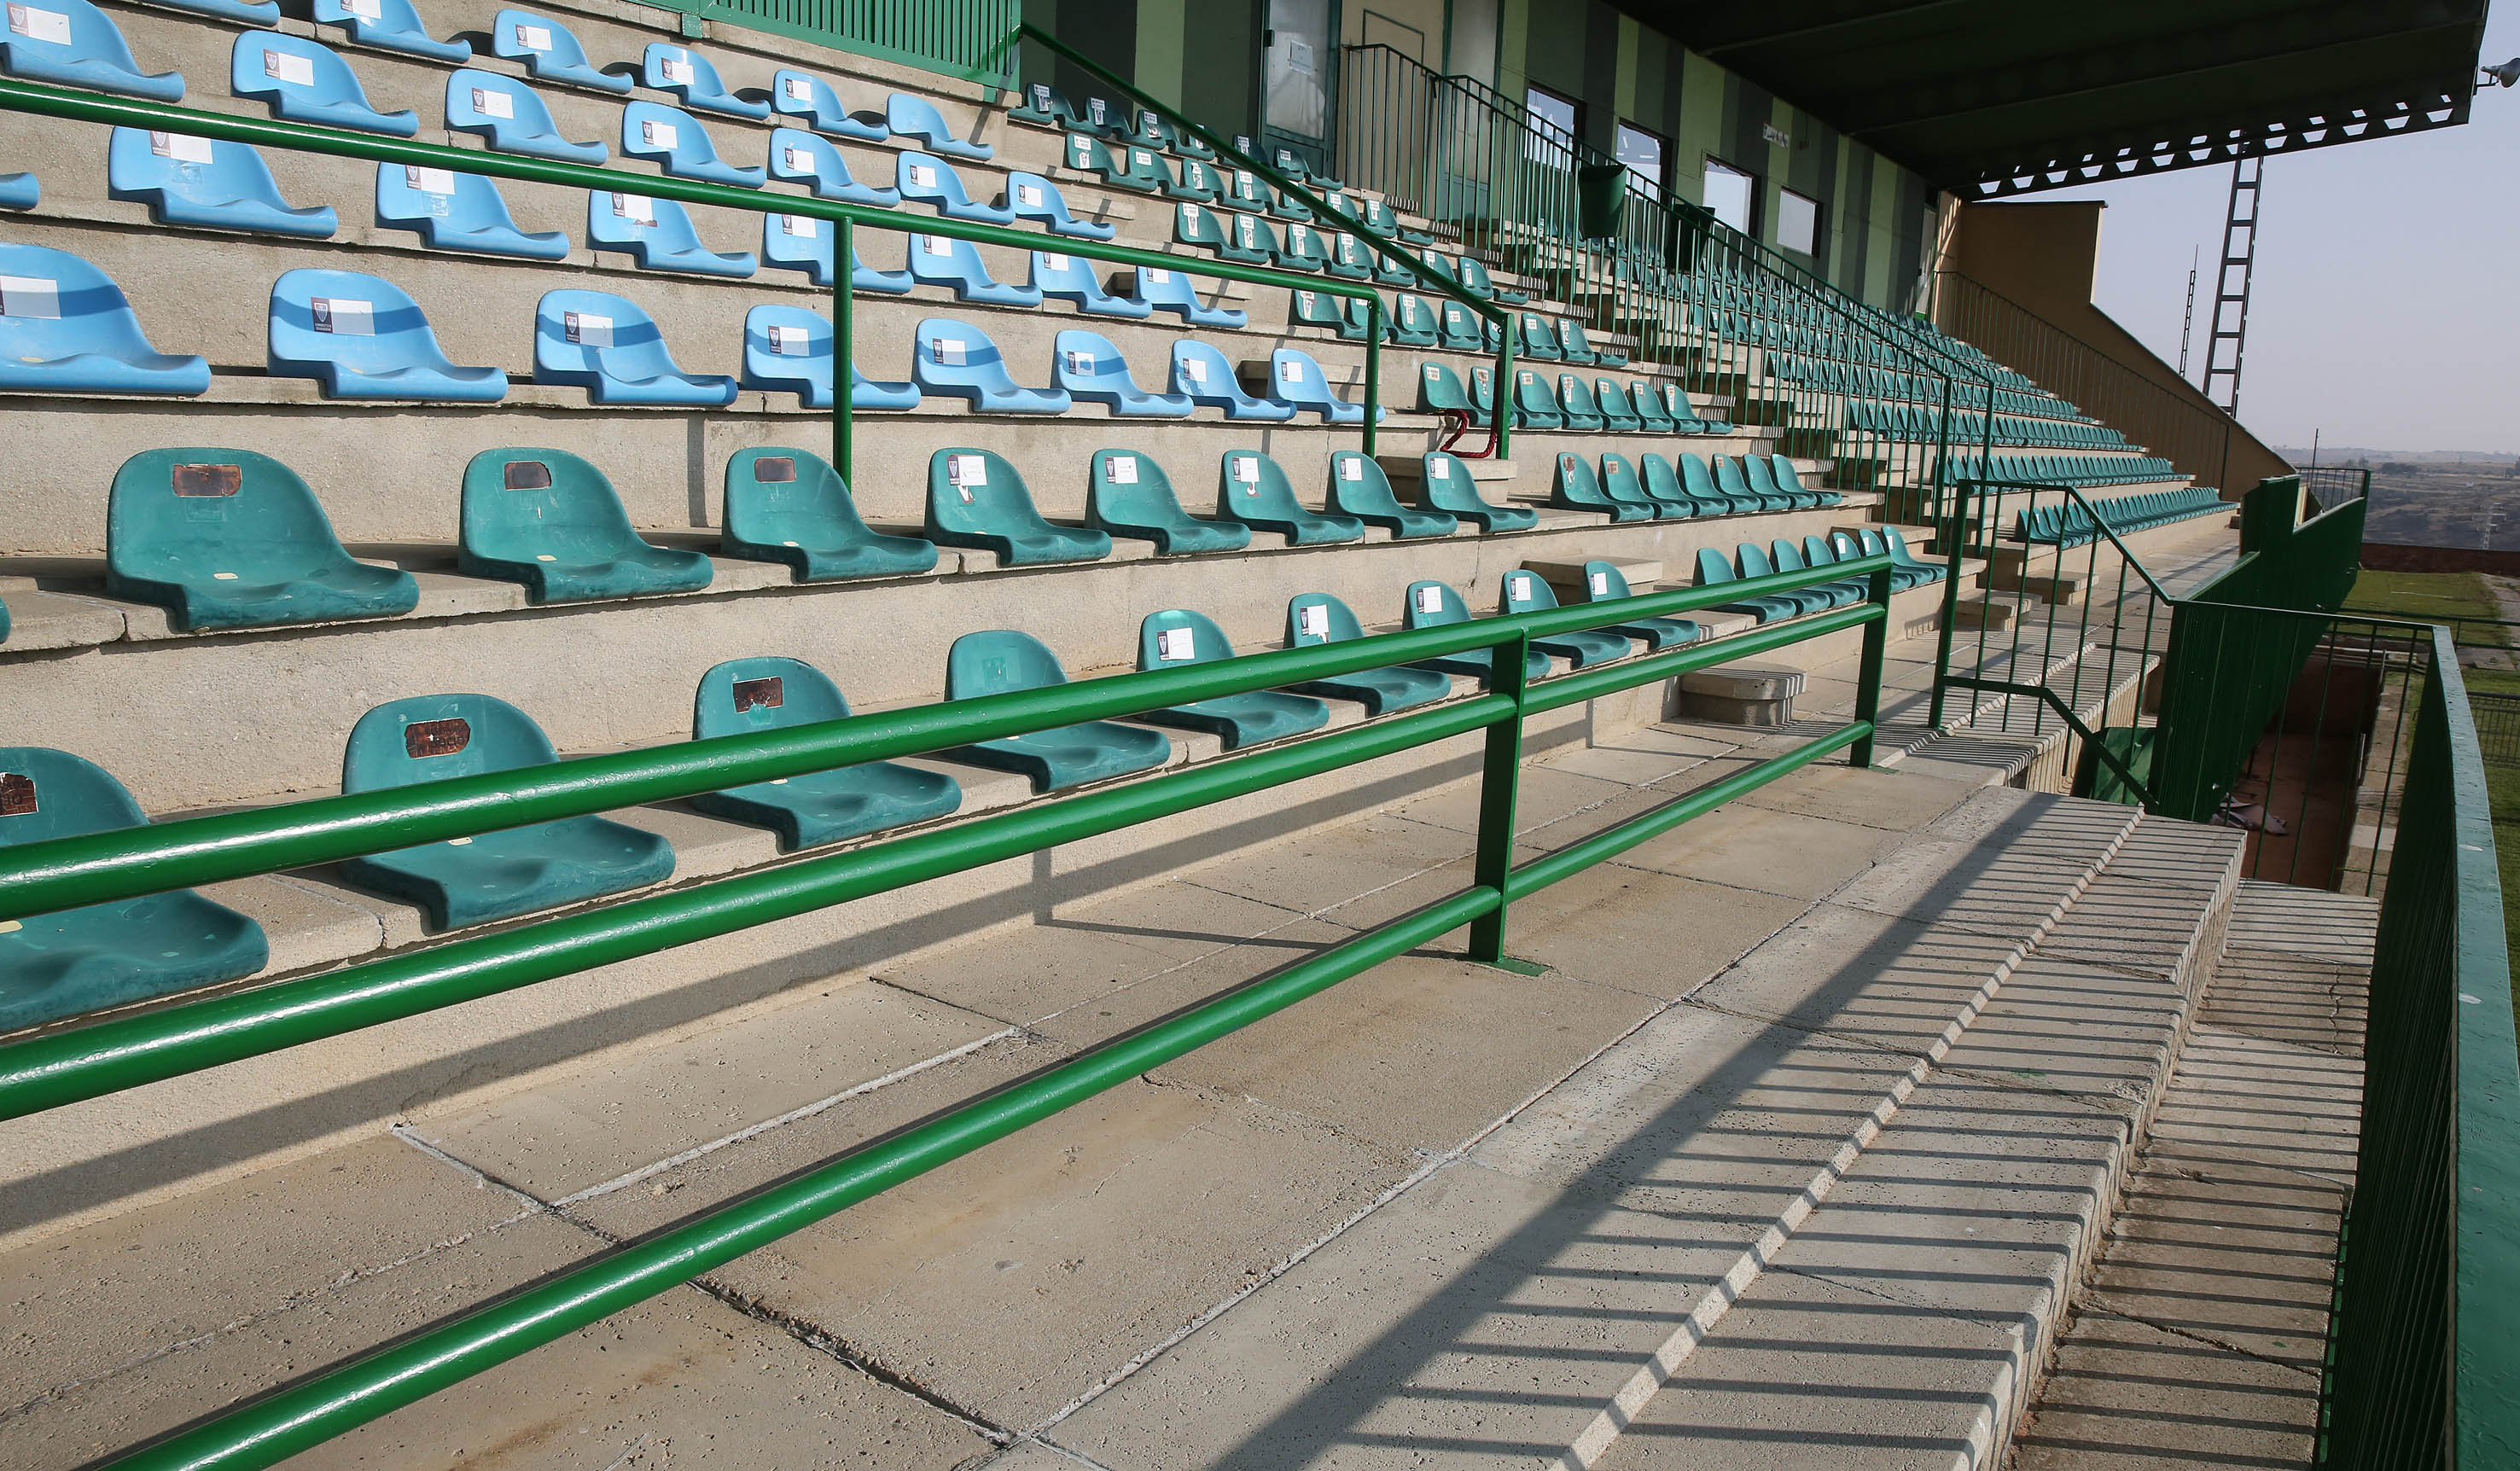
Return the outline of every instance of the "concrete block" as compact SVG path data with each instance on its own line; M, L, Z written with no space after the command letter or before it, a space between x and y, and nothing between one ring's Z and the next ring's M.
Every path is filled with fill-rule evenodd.
M1744 727L1780 727L1792 723L1794 698L1802 692L1804 677L1800 671L1733 666L1719 666L1685 674L1680 681L1680 710L1689 718Z

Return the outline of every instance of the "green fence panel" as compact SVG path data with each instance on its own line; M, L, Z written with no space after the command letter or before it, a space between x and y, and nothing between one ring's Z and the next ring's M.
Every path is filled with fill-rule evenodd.
M651 0L655 6L685 15L687 30L696 22L711 22L788 36L857 54L902 63L960 79L1010 88L1017 82L1013 53L1000 45L1021 22L1021 0Z

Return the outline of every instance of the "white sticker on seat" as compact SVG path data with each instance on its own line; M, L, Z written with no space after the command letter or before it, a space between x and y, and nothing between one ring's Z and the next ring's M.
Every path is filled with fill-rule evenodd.
M1106 482L1114 484L1138 484L1138 473L1137 457L1133 455L1116 454L1104 457L1104 477Z
M683 85L690 85L696 80L696 68L688 58L660 58L660 72L668 82Z
M987 467L985 457L977 454L948 456L948 481L962 491L965 502L971 501L969 490L973 487L984 487L987 483Z
M1298 628L1301 635L1312 637L1328 637L1329 626L1327 604L1308 604L1298 610Z
M1248 217L1238 218L1238 225L1242 244L1246 246L1252 245L1256 239L1256 222Z
M1159 136L1160 120L1157 113L1150 110L1142 111L1140 132L1150 137Z
M290 53L265 49L263 53L263 69L266 76L293 85L312 85L314 76L312 61L305 57Z
M9 4L7 8L9 30L32 40L62 45L70 45L70 27L67 14L20 4Z
M1165 284L1171 280L1171 273L1162 269L1148 269L1144 272L1144 281L1152 284Z
M1106 116L1106 102L1101 98L1089 99L1088 110L1090 120L1097 124L1102 123Z
M1082 168L1087 166L1091 156L1090 141L1081 135L1073 135L1071 139L1071 151L1075 156L1075 166Z
M811 217L788 215L782 215L781 219L783 232L792 237L807 238L819 238L819 222Z
M936 187L936 170L926 165L912 164L907 166L906 171L910 182L913 187L927 189Z
M407 187L417 191L438 196L450 196L456 192L456 176L452 170L430 168L408 164L405 169L405 180Z
M1230 462L1232 479L1255 486L1251 493L1256 493L1256 485L1259 478L1259 464L1255 456L1235 456Z
M1519 381L1524 384L1530 384L1536 381L1534 375L1526 370L1519 373Z
M1304 378L1301 362L1289 359L1281 361L1278 365L1277 374L1279 381L1282 384L1293 384L1302 382Z
M924 255L935 257L947 257L954 254L954 242L948 238L933 236L921 236L920 241L920 252Z
M1015 189L1015 198L1019 206L1027 208L1043 208L1046 203L1046 198L1041 188L1028 184L1016 184Z
M1062 272L1067 270L1071 263L1070 257L1062 253L1051 252L1042 252L1040 257L1043 268L1055 272Z
M673 150L678 144L678 130L673 124L648 119L641 122L642 141L645 146L667 150Z
M1183 224L1187 227L1194 224L1199 213L1197 206L1189 202L1184 202L1179 205L1180 214Z
M1604 571L1595 571L1589 574L1588 582L1591 595L1597 597L1608 596L1610 590L1608 574Z
M1426 379L1431 381L1439 381L1441 377L1441 370L1439 365L1425 365L1423 372Z
M1095 373L1097 360L1094 354L1088 351L1070 350L1064 354L1068 373L1090 377Z
M1509 580L1511 584L1511 596L1514 601L1528 601L1532 596L1531 577L1526 573L1515 573Z
M798 327L774 325L767 328L767 334L773 353L779 355L806 355L809 351L807 331Z
M313 330L325 334L351 335L374 335L373 303L367 299L315 297L310 301Z
M1158 660L1167 661L1192 659L1195 655L1194 629L1184 627L1159 630L1157 634Z
M1440 611L1442 606L1442 593L1439 587L1429 585L1417 588L1414 593L1414 605L1418 612L1431 614Z
M1288 229L1288 244L1290 247L1309 254L1311 248L1308 230L1302 224L1289 224Z
M613 322L609 317L576 312L563 312L564 338L569 342L585 346L602 348L611 346Z
M1436 479L1450 479L1451 461L1439 458L1426 461L1426 470L1429 477Z
M1202 358L1181 358L1179 365L1185 377L1195 383L1204 384L1207 380L1207 364Z
M342 0L344 10L351 14L367 20L382 20L382 8L380 0Z
M233 581L240 579L240 574L230 571L214 571L212 575L214 580Z
M783 94L791 101L806 102L811 100L811 88L808 79L790 76L783 79Z
M1298 290L1293 293L1297 308L1301 312L1309 314L1314 310L1314 296L1312 292L1303 290Z
M1338 465L1339 479L1361 483L1362 478L1363 463L1362 459L1357 457L1347 457L1339 460Z
M960 366L966 364L967 344L960 339L939 337L929 339L930 356L939 364L949 366Z
M1145 169L1151 169L1154 165L1154 158L1151 154L1144 150L1132 150L1133 161L1138 168Z
M537 52L548 52L553 50L553 38L551 29L544 26L518 23L515 27L515 43L524 49Z
M500 118L511 118L515 116L514 102L511 95L495 89L475 88L471 90L473 111L481 115Z
M150 134L152 153L158 156L166 157L182 162L206 163L212 161L213 146L210 140L177 133L155 131Z
M653 225L655 221L653 201L646 197L617 193L612 196L612 211L615 216L643 225Z

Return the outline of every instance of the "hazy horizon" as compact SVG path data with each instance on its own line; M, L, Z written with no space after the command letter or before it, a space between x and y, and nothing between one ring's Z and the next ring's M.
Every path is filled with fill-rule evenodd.
M2520 452L2520 191L2512 187L2520 154L2520 88L2487 87L2464 126L2362 141L2266 159L2260 234L2238 404L2240 422L2268 443L2309 447L2316 430L2323 443L2507 455ZM2094 302L2175 367L2192 251L2201 258L2188 380L2202 379L2214 272L2228 198L2230 167L2215 165L2023 197L2028 201L2105 200ZM2520 56L2520 8L2490 16L2483 63Z

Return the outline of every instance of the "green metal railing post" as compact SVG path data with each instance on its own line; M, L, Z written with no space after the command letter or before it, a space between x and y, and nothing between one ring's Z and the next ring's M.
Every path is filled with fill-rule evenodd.
M1868 731L1850 749L1850 763L1861 768L1874 765L1875 736L1872 731L1877 722L1886 654L1888 618L1893 587L1893 571L1886 565L1869 574L1867 602L1881 608L1885 616L1865 626L1859 669L1855 720Z
M1516 820L1521 737L1528 692L1528 635L1519 634L1490 648L1490 690L1511 703L1511 710L1489 725L1486 732L1478 832L1473 873L1474 883L1504 892L1511 871ZM1468 948L1470 959L1492 965L1505 962L1506 903L1500 902L1496 909L1472 922Z
M1946 714L1946 691L1949 679L1961 578L1961 554L1962 532L1968 499L1967 481L1957 481L1952 488L1950 514L1941 521L1941 534L1945 539L1946 571L1942 583L1942 608L1938 619L1936 676L1929 700L1928 729L1938 732L1944 731ZM1942 472L1939 466L1936 472L1939 480Z
M1369 333L1366 348L1365 387L1362 451L1369 460L1375 456L1378 436L1378 421L1381 415L1379 386L1381 379L1380 366L1386 308L1378 291L1368 297L1368 319Z
M834 223L834 270L832 296L834 332L832 455L834 468L843 485L855 486L853 467L854 416L854 282L855 260L853 221L843 218Z

